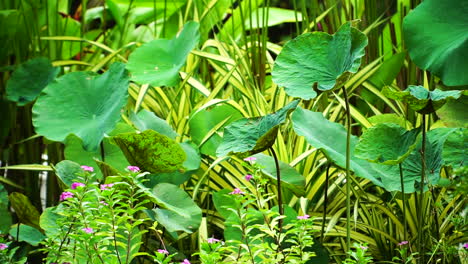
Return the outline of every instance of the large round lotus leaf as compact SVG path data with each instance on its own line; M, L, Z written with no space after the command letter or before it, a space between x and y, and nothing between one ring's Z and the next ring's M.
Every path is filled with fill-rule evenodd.
M468 148L468 129L464 128L459 128L448 136L443 147L442 157L445 165L450 165L455 169L460 168L466 165L466 160L468 156L467 152Z
M153 113L145 109L144 109L137 113L131 112L130 119L135 126L138 130L143 131L150 129L155 131L172 139L175 139L178 135L168 123L164 120L160 118Z
M289 112L295 109L300 101L295 100L274 113L259 117L251 118L244 118L234 122L225 128L223 140L217 150L217 156L225 156L229 154L234 154L243 157L249 156L263 151L271 147L276 139L278 129L280 124L284 123Z
M401 163L411 152L416 146L416 139L420 129L415 129L408 131L398 125L389 123L382 123L366 130L360 138L359 142L356 146L355 151L355 156L370 161L390 165Z
M152 130L147 130L141 133L123 133L112 137L113 142L120 147L130 164L137 166L144 171L147 171L152 173L171 172L183 168L183 163L186 158L186 154L180 145L173 140Z
M38 98L33 108L33 122L37 134L47 137L49 139L57 141L64 141L69 134L74 134L82 139L85 149L95 151L106 134L112 131L119 120L121 108L126 104L128 95L127 91L129 82L126 70L124 64L120 63L114 63L107 72L101 75L97 75L91 72L74 72L64 75L48 85L44 90L42 95Z
M437 89L430 91L422 86L418 86L410 85L406 90L402 91L398 91L392 90L388 87L383 88L383 94L391 99L400 100L404 102L408 103L411 108L416 111L423 114L429 114L440 108L444 105L447 100L452 99L458 99L461 95L461 91L455 90L448 91L444 91Z
M425 70L428 70L435 75L440 77L445 84L451 86L464 85L468 84L468 59L468 2L464 0L425 0L404 18L403 23L403 31L406 45L409 51L410 56L417 66Z
M314 112L300 108L297 108L292 115L293 127L296 133L300 136L304 136L309 144L316 148L320 148L330 161L341 168L345 168L346 164L346 130L341 124L335 123L328 120L319 112ZM378 174L374 174L369 168L371 164L364 160L355 157L353 153L358 140L356 136L351 136L351 140L350 144L351 150L351 154L350 169L358 176L369 179L377 185L382 186Z
M468 128L468 115L465 113L468 108L468 96L463 95L457 100L449 100L446 104L436 111L437 115L445 126L450 127L463 127Z
M82 147L82 141L74 135L71 135L66 138L64 153L66 159L71 160L80 164L93 167L97 178L102 178L102 174L100 169L95 160L103 161L116 169L120 171L124 171L126 167L130 165L125 156L119 147L112 143L109 137L104 138L100 147L93 151L88 151ZM109 133L109 136L114 136L121 133L134 132L133 128L127 124L119 122L113 131ZM104 160L101 159L104 155Z
M198 228L201 222L202 216L202 211L190 197L186 192L174 185L167 183L162 183L155 186L152 191L152 197L156 199L156 203L159 208L153 210L156 215L156 220L166 228L169 232L182 231L189 233L195 232Z
M83 173L83 168L82 170L81 165L91 166L86 163L83 163L79 164L73 161L69 160L63 160L55 165L55 172L60 181L61 185L63 189L66 189L71 187L71 185L78 176L77 175L81 173Z
M29 60L18 67L12 74L10 79L8 80L6 88L7 98L11 101L17 102L21 106L26 104L35 100L42 90L56 77L60 70L61 69L53 67L49 59L40 57Z
M348 72L353 73L357 72L361 62L361 58L365 53L364 49L367 45L367 38L363 33L356 29L348 22L339 28L339 30L333 35L322 32L307 33L299 36L286 44L277 58L272 73L273 81L280 86L284 86L285 90L288 95L305 99L314 99L318 93L312 88L316 85L319 91L325 91L333 89L336 85L337 81L344 73Z
M242 114L235 107L220 100L212 100L200 108L190 116L189 123L189 132L193 142L199 146L200 152L207 155L216 156L216 150L222 141L222 137L215 131L221 131L226 126L233 122L242 118Z
M132 74L132 80L140 84L149 84L153 86L173 86L177 85L180 79L179 74L179 70L185 63L187 57L190 52L198 43L200 37L198 29L200 25L196 22L190 21L184 27L177 37L169 40L165 39L157 39L143 45L131 53L127 64L127 68Z
M298 172L292 167L288 164L281 161L279 161L280 173L281 178L282 186L293 192L298 197L305 195L305 179L303 175ZM261 171L267 176L272 179L273 183L277 181L276 165L273 157L264 154L260 153L253 156L257 158L256 162L262 167Z

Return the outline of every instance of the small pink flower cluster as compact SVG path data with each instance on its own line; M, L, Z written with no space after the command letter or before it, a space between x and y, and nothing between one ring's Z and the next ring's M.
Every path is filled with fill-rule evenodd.
M252 175L248 174L245 176L245 180L248 181L249 181L254 177Z
M140 171L140 168L136 166L129 166L126 168L130 171L135 173Z
M169 253L167 250L163 249L158 249L157 252L159 253L168 255Z
M89 234L94 233L94 230L91 228L82 228L82 232L83 231Z
M107 189L112 187L113 186L115 185L111 183L112 184L101 184L100 187L101 190L107 190Z
M184 261L180 263L183 264L191 264L189 260L188 259L184 259Z
M405 245L409 243L409 241L403 241L397 244L400 246Z
M258 159L255 157L246 157L248 158L245 158L242 160L253 163Z
M71 184L71 189L75 189L79 187L83 187L86 185L84 184L79 182L75 182Z
M62 194L60 196L60 201L63 201L69 198L71 198L75 195L73 193L69 192L62 192Z
M212 238L208 238L207 241L209 244L213 244L216 243L221 242L221 240L211 237Z
M94 170L94 168L89 166L83 165L81 167L84 171L93 172Z
M9 247L8 246L8 245L4 243L0 243L0 250L4 250Z
M305 220L310 218L311 217L307 214L306 214L302 216L297 216L297 219L301 220Z
M233 195L240 194L241 195L245 193L241 190L242 189L236 188L231 192L229 194Z

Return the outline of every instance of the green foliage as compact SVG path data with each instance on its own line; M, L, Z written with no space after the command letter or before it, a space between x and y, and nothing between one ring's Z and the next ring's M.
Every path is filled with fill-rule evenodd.
M410 55L415 64L422 69L428 70L435 75L441 78L445 84L451 86L464 85L468 84L468 77L464 74L468 69L468 61L465 59L468 55L468 34L466 30L468 26L468 19L466 15L468 11L468 6L465 1L451 0L444 1L432 0L424 1L405 17L403 21L403 31L406 45ZM444 12L439 12L439 10L444 10Z
M131 112L130 119L137 129L142 132L149 129L153 130L174 140L178 135L173 129L173 128L168 125L166 121L160 118L153 113L145 109L144 109L137 113Z
M198 43L200 37L198 29L200 25L196 22L192 21L186 23L183 29L178 36L170 40L164 39L157 39L143 45L131 53L127 65L127 69L132 73L132 80L140 84L149 84L153 86L173 86L177 85L180 79L179 74L179 70L185 63L189 53Z
M349 23L344 24L333 36L323 32L306 33L289 42L285 45L275 61L275 65L272 73L274 82L281 86L284 86L286 93L291 96L306 99L312 99L316 97L318 93L312 88L316 88L320 91L327 91L341 85L341 83L337 83L345 72L356 73L361 63L361 57L365 54L364 49L367 45L367 38L363 33L356 29Z
M264 151L272 146L276 139L278 131L280 125L285 122L288 114L295 109L299 102L297 99L281 109L271 114L264 116L252 118L245 118L234 122L226 127L224 133L223 140L217 150L217 155L222 157L228 155L237 155L241 157L246 157Z
M37 229L40 229L39 224L39 219L40 215L37 209L31 203L28 197L21 193L13 192L9 194L8 198L10 202L13 209L14 209L17 216L22 224L28 225Z
M11 101L17 102L18 105L22 106L34 101L44 88L58 75L60 68L53 67L49 59L42 57L32 59L20 65L12 74L11 78L8 80L6 90L7 94L7 98Z
M38 246L40 242L44 240L45 236L37 229L28 225L21 225L17 224L12 226L9 232L10 236L14 237L18 241L24 241L33 246Z
M110 133L120 119L120 112L127 100L128 77L123 63L114 63L106 73L99 75L89 72L73 72L56 79L56 81L51 83L44 89L43 93L37 100L33 108L33 112L34 116L33 121L36 132L52 140L59 141L64 141L69 134L74 134L82 139L84 148L92 151L97 149L105 134ZM81 87L77 90L75 87Z
M465 161L467 156L468 142L468 130L465 128L460 128L450 134L447 138L444 144L442 152L442 157L444 161L445 165L451 166L452 168L457 169L466 166Z
M186 155L183 149L173 140L152 130L146 130L141 133L123 133L112 137L113 142L120 147L125 156L130 163L152 173L171 172L182 168L182 164L186 159Z

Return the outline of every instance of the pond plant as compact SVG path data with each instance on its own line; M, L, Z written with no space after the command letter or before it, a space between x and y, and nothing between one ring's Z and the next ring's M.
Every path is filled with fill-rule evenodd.
M425 263L466 263L468 244L467 170L466 163L467 136L466 101L468 36L465 1L389 1L232 1L145 1L117 0L95 1L22 0L0 2L1 72L0 107L3 118L0 134L0 165L5 177L0 177L0 259L1 263L263 263Z

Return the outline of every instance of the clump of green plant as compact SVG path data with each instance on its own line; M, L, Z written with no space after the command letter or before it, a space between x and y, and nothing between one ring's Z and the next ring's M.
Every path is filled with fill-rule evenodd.
M222 206L231 213L224 224L230 229L225 232L226 242L212 238L202 245L200 255L201 262L206 264L219 262L228 263L276 264L281 263L305 263L315 255L309 248L314 244L313 237L314 231L312 227L313 220L308 214L297 216L296 212L290 212L280 216L278 206L272 206L275 195L268 191L269 181L261 174L259 165L255 164L255 157L250 157L245 159L250 162L253 171L245 176L245 181L250 183L254 187L252 192L245 186L237 188L218 199L229 201L229 206ZM283 225L278 224L282 221Z
M11 264L21 264L26 263L28 257L24 257L19 260L16 260L14 256L15 256L16 251L20 248L16 247L12 247L11 242L7 241L6 241L4 237L0 237L0 263Z
M93 167L82 166L83 171L78 174L70 189L63 192L60 196L61 203L56 207L50 208L42 215L41 224L45 230L47 238L42 243L47 263L129 263L137 256L147 254L139 252L142 237L147 231L140 228L147 219L142 212L150 202L145 194L147 190L142 184L142 178L145 174L139 172L139 168L135 166L128 166L128 173L113 177L108 177L109 183L100 184L94 180Z
M353 243L353 248L356 250L350 250L348 253L351 258L347 258L344 262L344 264L363 264L372 263L373 259L373 257L368 255L368 245L365 243L361 244L357 243Z

